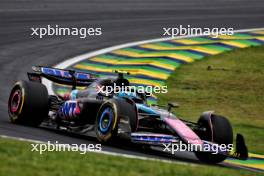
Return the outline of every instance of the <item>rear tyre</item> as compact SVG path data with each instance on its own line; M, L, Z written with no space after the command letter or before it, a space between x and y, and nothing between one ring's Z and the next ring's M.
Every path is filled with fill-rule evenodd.
M205 131L198 131L197 133L200 138L204 140L213 142L219 144L219 145L224 144L227 146L233 143L233 132L232 127L230 123L227 118L218 115L212 114L211 117L207 116L201 116L198 121L198 124L202 127L206 129ZM224 161L227 157L227 156L219 154L213 154L209 152L195 152L196 156L200 161L208 163L218 163Z
M49 104L48 96L48 92L45 86L39 83L23 81L18 81L14 86L11 91L8 102L8 111L11 123L21 124L31 126L39 126L43 119L48 116Z

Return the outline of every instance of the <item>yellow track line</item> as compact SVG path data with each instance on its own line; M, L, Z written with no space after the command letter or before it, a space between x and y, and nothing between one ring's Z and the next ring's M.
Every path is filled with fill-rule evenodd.
M139 74L152 77L165 80L169 77L169 74L162 73L158 73L151 71L139 68L137 69L126 69L126 71L128 71L133 75ZM111 68L100 68L92 66L82 65L83 64L78 64L74 66L74 68L87 70L101 72L105 72L112 73L113 71L113 69Z
M207 47L197 46L178 46L172 47L160 46L153 44L144 44L146 45L141 45L141 47L150 49L161 50L192 50L205 53L214 55L222 52L224 51L220 51L206 48Z
M257 169L263 169L264 171L264 164L254 164L240 163L236 163L229 161L225 161L225 163L228 163L237 165L244 166Z
M192 58L178 54L174 53L159 53L161 52L153 53L138 53L130 51L121 50L117 50L112 52L113 53L126 56L135 57L140 57L138 58L145 57L169 57L176 60L181 60L187 62L193 62L194 60Z
M221 42L221 43L233 46L240 48L245 48L249 46L248 44L245 44L233 41L225 41Z
M101 63L113 64L124 65L128 65L126 64L133 65L138 65L147 64L149 65L158 67L168 69L173 71L176 67L172 65L168 64L162 63L158 61L152 60L154 61L143 61L145 60L140 61L132 62L128 60L119 60L103 58L99 57L97 57L90 59L90 60Z

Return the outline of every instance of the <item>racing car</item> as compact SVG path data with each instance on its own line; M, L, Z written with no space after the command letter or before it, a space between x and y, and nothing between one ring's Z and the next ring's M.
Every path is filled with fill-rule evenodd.
M203 112L197 122L193 122L185 120L179 117L174 113L173 109L178 107L178 104L171 102L167 105L147 104L150 94L135 91L132 93L125 91L127 86L130 86L130 82L125 77L127 73L118 70L115 77L103 78L93 74L71 70L40 66L32 66L33 72L28 72L28 81L19 81L15 83L11 91L8 102L8 112L12 123L33 126L45 126L80 134L95 136L101 143L107 143L112 141L120 136L126 136L132 143L136 143L144 145L166 147L181 143L201 146L197 150L193 151L200 161L210 163L219 163L229 157L247 160L248 153L244 138L241 134L237 134L236 147L229 150L223 150L223 145L228 146L233 145L233 132L232 127L229 121L226 117L216 114L212 111ZM71 87L71 92L63 95L49 94L46 86L42 83L44 78L55 83ZM118 85L121 91L108 93L104 93L98 89L102 90L108 86L112 87ZM79 87L85 87L80 91ZM214 153L216 147L218 153ZM208 150L204 150L206 146Z

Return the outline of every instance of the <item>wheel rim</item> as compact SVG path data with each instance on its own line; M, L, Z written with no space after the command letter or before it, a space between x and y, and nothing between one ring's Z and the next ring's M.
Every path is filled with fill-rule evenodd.
M103 133L107 133L109 131L114 115L113 109L109 107L108 107L106 108L105 108L100 117L99 126L99 130Z
M18 113L19 107L21 103L22 95L21 91L20 90L16 90L16 92L15 90L13 94L12 94L10 102L9 107L11 113L14 114Z

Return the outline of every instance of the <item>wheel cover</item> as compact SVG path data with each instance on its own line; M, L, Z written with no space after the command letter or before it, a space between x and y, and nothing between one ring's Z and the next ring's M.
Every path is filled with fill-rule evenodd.
M104 134L108 132L111 126L114 116L114 112L112 108L108 107L106 108L105 108L100 117L99 124L99 130Z
M15 90L13 94L12 94L9 106L9 109L12 114L17 114L19 110L20 105L21 105L22 96L22 92L20 90L16 90L16 92Z

